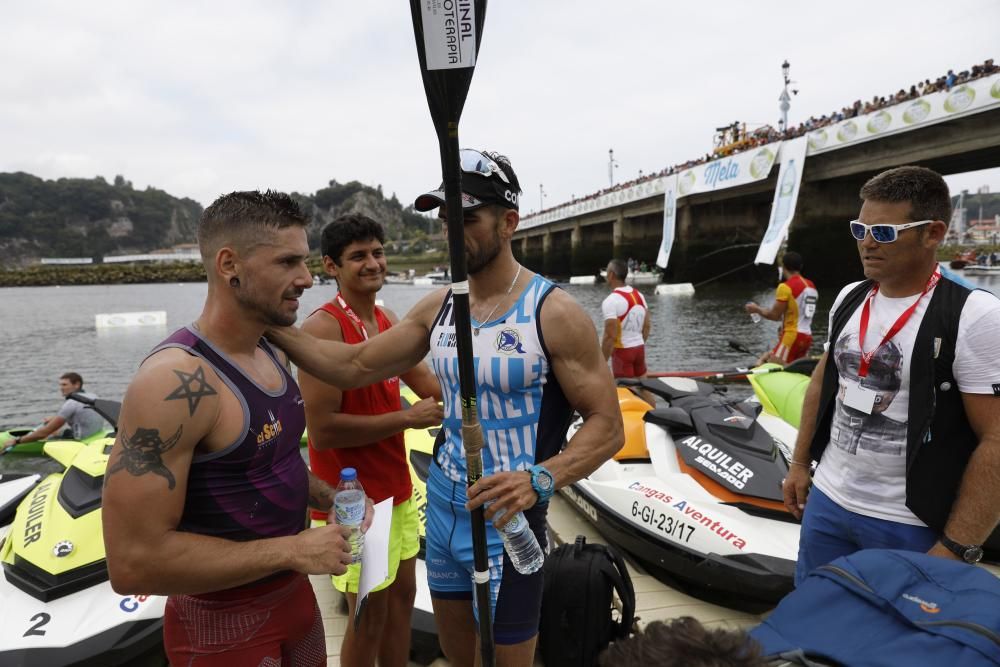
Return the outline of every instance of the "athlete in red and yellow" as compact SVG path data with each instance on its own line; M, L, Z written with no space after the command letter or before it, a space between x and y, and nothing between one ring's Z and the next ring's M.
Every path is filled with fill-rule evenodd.
M812 344L811 325L818 299L818 292L812 282L801 275L803 261L801 255L795 252L786 252L782 259L782 265L784 281L777 286L775 301L769 310L765 310L753 302L747 303L745 309L748 313L757 314L766 319L783 322L779 331L779 340L774 349L762 356L758 363L769 361L785 364L806 356Z

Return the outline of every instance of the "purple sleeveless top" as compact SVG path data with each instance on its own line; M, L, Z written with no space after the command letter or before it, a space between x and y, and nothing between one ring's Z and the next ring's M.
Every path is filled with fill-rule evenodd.
M217 372L242 404L243 422L240 436L223 450L195 455L190 468L184 507L178 530L239 541L294 535L306 527L309 479L306 465L300 453L300 439L305 427L303 400L296 382L278 360L271 346L263 338L258 344L275 362L283 379L282 386L273 392L261 387L225 355L190 326L176 331L154 349L153 353L166 348L179 348L201 359Z

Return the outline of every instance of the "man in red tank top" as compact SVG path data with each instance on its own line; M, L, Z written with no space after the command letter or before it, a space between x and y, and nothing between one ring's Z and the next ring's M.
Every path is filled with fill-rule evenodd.
M417 515L405 451L404 430L441 424L443 413L437 401L441 392L436 378L423 363L401 377L418 395L426 397L405 411L401 409L399 378L394 377L357 389L341 390L300 370L299 378L306 409L310 461L313 472L335 488L343 467L355 468L368 496L376 503L391 497L394 504L390 537L389 579L370 595L358 628L348 623L339 657L346 667L369 666L406 667L410 641L410 620L416 591L415 560L419 546ZM325 270L338 281L339 294L305 319L302 329L321 338L358 344L390 328L397 320L393 312L375 306L375 296L385 282L384 231L379 223L363 215L346 215L324 227L321 245ZM356 604L360 566L352 564L345 575L332 577L335 586L347 596L351 618ZM327 518L321 513L313 513L314 521Z

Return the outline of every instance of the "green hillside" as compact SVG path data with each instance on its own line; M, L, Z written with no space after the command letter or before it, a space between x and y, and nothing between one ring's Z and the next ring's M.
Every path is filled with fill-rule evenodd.
M0 174L0 250L7 259L7 268L31 264L41 257L101 257L114 254L143 253L184 243L194 243L197 223L203 209L201 204L189 198L178 198L152 186L140 191L120 175L111 184L103 178L45 180L23 172ZM310 245L317 250L321 229L326 223L345 213L361 212L383 223L395 249L419 251L438 245L427 238L440 227L435 222L402 205L394 195L388 199L382 194L381 186L373 187L354 181L344 184L331 180L329 185L313 194L292 193L312 220L309 230Z

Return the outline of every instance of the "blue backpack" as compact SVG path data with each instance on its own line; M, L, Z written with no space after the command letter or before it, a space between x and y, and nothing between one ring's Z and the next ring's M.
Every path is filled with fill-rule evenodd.
M872 549L842 557L811 572L796 590L784 598L768 618L749 633L763 646L763 655L769 658L784 658L798 664L815 664L804 657L850 666L897 667L916 665L941 665L949 667L1000 665L1000 579L982 568L914 552Z

